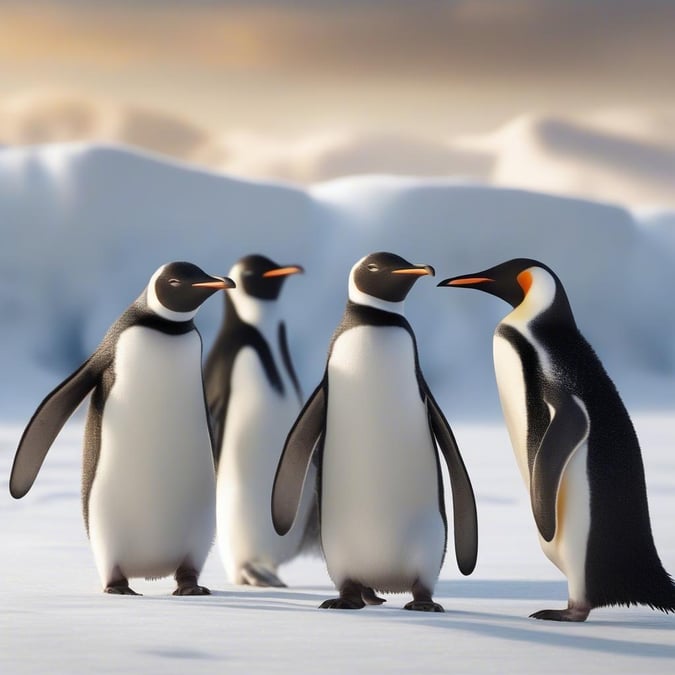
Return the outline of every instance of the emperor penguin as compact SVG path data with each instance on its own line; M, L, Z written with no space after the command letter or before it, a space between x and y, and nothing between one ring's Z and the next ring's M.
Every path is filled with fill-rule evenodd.
M269 505L274 475L285 439L302 406L302 395L290 354L281 304L278 299L286 278L304 271L299 265L280 266L263 255L248 255L237 262L228 274L236 283L236 289L225 295L225 316L219 333L205 363L205 384L214 433L217 474L217 538L219 551L231 583L281 587L285 585L277 575L278 566L294 557L303 549L318 548L313 475L310 479L294 529L282 538L273 528Z
M501 405L520 472L528 490L542 551L567 576L569 601L566 609L545 609L532 614L532 618L561 621L584 621L593 607L642 604L668 612L675 611L675 586L660 562L652 537L640 445L631 421L618 392L593 349L578 330L562 281L543 263L525 258L511 260L480 272L446 279L439 286L474 288L494 295L508 302L514 309L497 325L493 345L494 364Z
M339 597L324 601L321 608L356 609L385 601L374 592L397 593L412 592L413 599L405 609L436 612L445 610L431 598L445 556L447 532L442 476L436 443L448 466L452 488L456 557L463 574L471 574L477 558L477 517L472 486L451 429L429 389L420 367L415 335L403 313L404 301L416 280L435 273L429 265L414 265L393 253L381 252L365 256L352 267L349 277L348 302L341 322L333 334L323 379L308 400L288 435L275 478L272 496L272 511L275 528L282 535L291 529L298 507L304 478L314 453L318 454L321 543L329 575L339 591Z
M202 373L202 341L193 321L200 305L217 290L234 287L231 279L208 275L190 262L173 262L159 267L138 299L115 321L96 350L82 365L43 400L24 431L16 453L10 479L10 493L18 499L30 490L47 452L68 418L92 390L84 434L82 497L84 519L101 582L106 593L136 595L129 585L130 577L160 578L174 573L177 586L174 595L208 595L210 591L197 581L215 537L215 472Z

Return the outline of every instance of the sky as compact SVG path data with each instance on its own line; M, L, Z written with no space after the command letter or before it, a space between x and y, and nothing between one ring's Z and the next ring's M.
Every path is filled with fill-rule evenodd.
M362 1L244 0L191 2L148 0L114 2L66 0L26 2L0 0L0 100L31 90L54 88L157 108L217 131L241 130L284 137L332 129L411 131L430 136L486 131L523 112L582 113L600 108L636 105L651 109L675 106L675 88L669 86L675 54L675 3L666 1L580 0Z

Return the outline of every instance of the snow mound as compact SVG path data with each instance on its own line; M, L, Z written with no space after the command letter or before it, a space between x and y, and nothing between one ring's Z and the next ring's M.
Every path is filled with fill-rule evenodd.
M489 136L457 141L460 148L494 154L494 162L489 180L494 185L517 187L591 198L602 198L627 204L675 206L672 186L675 181L675 143L643 117L636 115L632 118L617 116L607 117L606 128L601 127L600 116L590 122L545 116L527 115L517 118Z
M511 257L525 256L542 259L556 270L566 287L580 326L630 399L650 403L675 401L672 380L675 369L675 326L671 296L675 283L672 216L662 213L658 223L613 205L448 180L383 177L354 177L316 185L306 190L280 184L240 180L116 146L78 144L5 149L0 152L0 227L5 245L0 252L0 307L4 348L0 354L0 413L5 417L28 415L43 396L95 348L108 326L142 290L154 268L169 260L189 259L211 272L224 274L239 256L259 251L283 263L301 263L308 273L289 282L282 297L288 316L292 351L306 392L321 376L328 340L345 303L347 272L356 259L374 250L392 250L414 261L433 264L439 278L481 269ZM497 407L491 362L491 334L508 307L486 295L437 288L431 279L422 279L407 299L408 315L418 335L423 367L431 385L452 411L481 414ZM197 317L207 349L223 311L216 300L207 302Z

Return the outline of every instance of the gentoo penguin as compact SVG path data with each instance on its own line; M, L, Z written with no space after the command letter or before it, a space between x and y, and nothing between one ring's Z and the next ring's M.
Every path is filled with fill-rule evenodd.
M477 273L446 279L439 286L474 288L502 298L514 308L497 326L494 336L494 363L501 404L518 465L530 495L533 512L543 552L568 577L568 609L537 611L532 618L565 621L584 621L592 608L610 605L644 604L666 611L675 611L675 587L658 558L651 532L641 452L633 425L616 389L591 346L578 331L566 293L559 279L548 266L532 259L515 259Z
M431 597L445 556L447 533L442 476L435 440L447 462L452 486L456 558L461 572L469 575L474 569L477 553L477 521L473 489L452 432L421 373L414 331L403 315L404 299L420 276L435 274L431 266L415 265L392 253L378 252L364 257L351 268L347 308L332 338L323 379L309 399L288 436L274 482L272 505L274 526L281 535L291 528L298 506L303 480L314 451L319 455L321 544L330 576L341 594L322 603L321 608L354 609L384 602L374 591L397 593L411 592L414 598L404 608L422 611L444 611Z
M10 480L10 492L16 499L24 496L31 487L48 450L64 424L87 394L92 391L84 437L82 496L84 518L98 571L106 593L135 595L127 579L134 577L158 578L174 573L177 585L174 595L206 595L210 591L196 583L215 535L215 473L201 366L202 342L193 320L200 305L217 290L234 287L230 279L207 275L197 266L184 262L174 262L158 268L141 296L115 321L92 356L43 400L24 431L15 457Z
M281 537L274 531L269 506L273 478L285 439L302 406L302 396L288 348L285 324L278 299L284 282L289 276L304 271L298 265L280 266L262 255L249 255L238 261L228 273L238 288L225 295L225 318L205 365L206 394L213 425L217 472L217 515L218 547L230 582L263 586L285 586L277 575L277 567L294 556L317 537L315 517L311 520L314 486L309 486L295 527L287 536Z

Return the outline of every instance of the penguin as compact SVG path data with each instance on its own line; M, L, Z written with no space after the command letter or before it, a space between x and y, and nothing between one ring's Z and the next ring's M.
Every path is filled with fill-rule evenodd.
M283 538L273 528L269 506L273 478L285 439L302 406L302 394L288 348L286 326L278 299L286 278L304 271L299 265L280 266L263 255L249 255L238 261L227 274L236 282L236 289L225 295L225 318L205 364L205 380L208 406L211 414L217 475L217 537L219 552L231 583L281 587L285 586L276 573L278 566L316 545L316 513L312 478L293 531Z
M675 611L675 586L660 562L652 537L641 452L635 430L617 390L594 351L577 327L566 292L559 278L548 266L533 259L514 259L481 272L445 279L438 286L481 289L506 301L514 308L496 327L493 345L494 366L502 409L520 472L528 490L542 551L568 579L568 606L564 609L546 609L532 613L531 618L560 621L585 621L593 607L642 604L668 612Z
M404 301L415 282L423 276L435 274L431 265L414 265L393 253L377 252L362 258L350 269L347 304L342 320L333 334L323 378L306 403L287 438L277 470L272 493L272 518L277 532L284 535L293 525L305 476L314 453L318 455L319 479L320 538L328 572L340 595L322 602L321 608L358 609L386 601L375 593L412 593L413 600L404 606L408 610L443 612L443 607L431 598L445 556L447 533L442 476L436 442L448 466L453 495L454 533L457 562L463 575L473 572L477 555L477 518L473 489L452 431L428 387L421 370L415 336L403 313Z
M10 494L21 499L30 490L49 448L71 414L92 390L84 434L82 494L83 516L98 571L105 593L137 595L128 584L131 577L160 578L174 573L177 586L174 595L207 595L211 592L197 582L215 536L215 473L202 373L202 341L193 321L200 305L215 291L235 287L231 279L211 276L188 262L173 262L159 267L138 299L113 324L94 353L43 400L24 431L15 456L10 479Z

